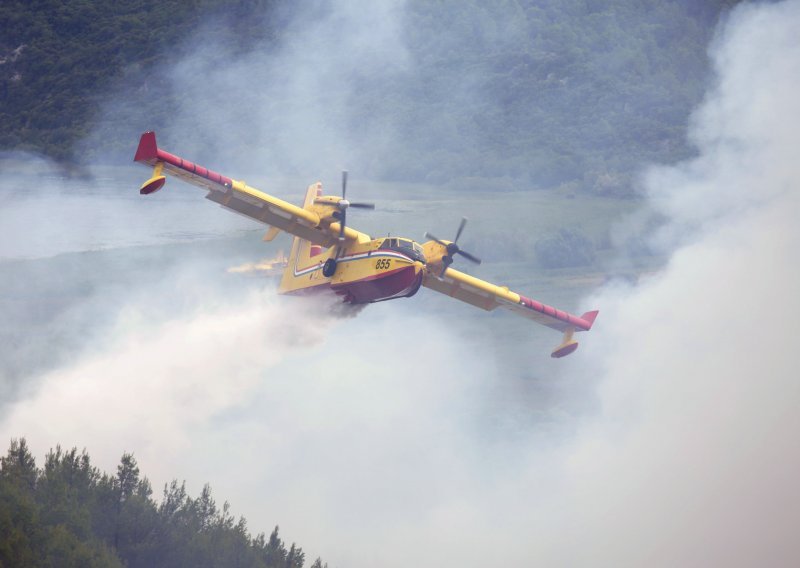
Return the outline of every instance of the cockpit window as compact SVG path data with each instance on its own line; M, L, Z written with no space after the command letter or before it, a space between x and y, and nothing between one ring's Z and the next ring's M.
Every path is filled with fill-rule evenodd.
M412 240L395 238L385 238L379 248L382 249L402 249L411 250L423 256L423 250L421 246Z

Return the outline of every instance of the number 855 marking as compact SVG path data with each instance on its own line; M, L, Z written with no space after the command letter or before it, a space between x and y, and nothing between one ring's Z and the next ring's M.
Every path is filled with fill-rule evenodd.
M390 267L390 259L385 258L381 258L376 261L376 263L375 268L379 270L383 270L391 268Z

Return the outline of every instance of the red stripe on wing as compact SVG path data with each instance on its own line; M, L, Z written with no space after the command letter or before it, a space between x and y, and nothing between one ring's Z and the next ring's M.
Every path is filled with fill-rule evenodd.
M232 185L232 179L225 176L165 151L157 147L155 132L150 131L142 134L134 159L137 162L142 162L154 165L158 162L163 162L186 172L221 185L229 187Z
M595 319L598 313L597 311L588 312L579 317L520 295L520 304L526 307L575 327L576 329L588 331L592 326Z

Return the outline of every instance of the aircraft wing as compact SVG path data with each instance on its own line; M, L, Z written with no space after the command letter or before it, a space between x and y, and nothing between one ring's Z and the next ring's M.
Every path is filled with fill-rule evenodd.
M563 333L564 337L563 342L552 353L552 357L562 357L574 351L578 344L572 338L572 334L577 331L587 331L591 329L598 312L593 311L577 316L523 296L503 286L498 286L448 267L441 278L428 271L422 283L425 287L488 311L501 307L512 311L522 316Z
M338 235L338 223L321 225L320 216L315 212L292 204L251 187L242 181L238 181L203 167L158 148L154 132L146 132L141 136L134 160L154 167L153 176L143 184L140 193L147 194L157 191L163 186L165 179L165 172L208 191L206 198L217 203L223 207L273 227L264 239L269 240L282 230L321 246L331 246ZM359 233L349 227L345 227L345 239L358 239Z

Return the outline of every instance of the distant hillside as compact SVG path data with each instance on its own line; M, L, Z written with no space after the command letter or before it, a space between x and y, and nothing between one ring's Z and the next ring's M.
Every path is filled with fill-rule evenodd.
M719 17L737 0L611 0L601 3L582 0L510 0L488 3L477 0L409 1L403 6L404 38L415 69L413 76L396 75L381 81L357 71L347 77L354 90L348 111L352 137L370 140L388 128L404 146L385 148L371 176L392 180L412 180L439 183L458 178L482 180L503 177L532 186L558 186L601 194L628 194L636 169L648 161L670 162L692 155L685 139L688 114L701 98L710 76L706 49ZM88 0L78 3L9 1L0 6L0 148L38 151L64 162L76 161L74 146L96 126L100 104L112 89L137 91L136 106L156 124L165 124L172 111L184 104L183 94L171 88L160 69L185 54L186 40L202 27L204 44L220 44L230 53L272 49L280 45L294 10L304 10L301 20L304 27L327 15L328 3L319 1L197 0L193 2L141 0L117 4ZM107 119L101 136L105 147L130 160L131 134ZM453 96L453 85L466 83L476 96L465 101ZM282 101L270 100L278 111Z
M100 0L65 2L58 0L4 0L0 5L0 150L22 150L43 153L57 160L69 162L74 159L73 145L91 130L99 104L111 85L132 73L152 71L161 63L181 55L181 41L206 21L216 22L212 29L236 39L241 49L267 36L272 28L264 19L271 13L269 0L135 0L111 3Z

